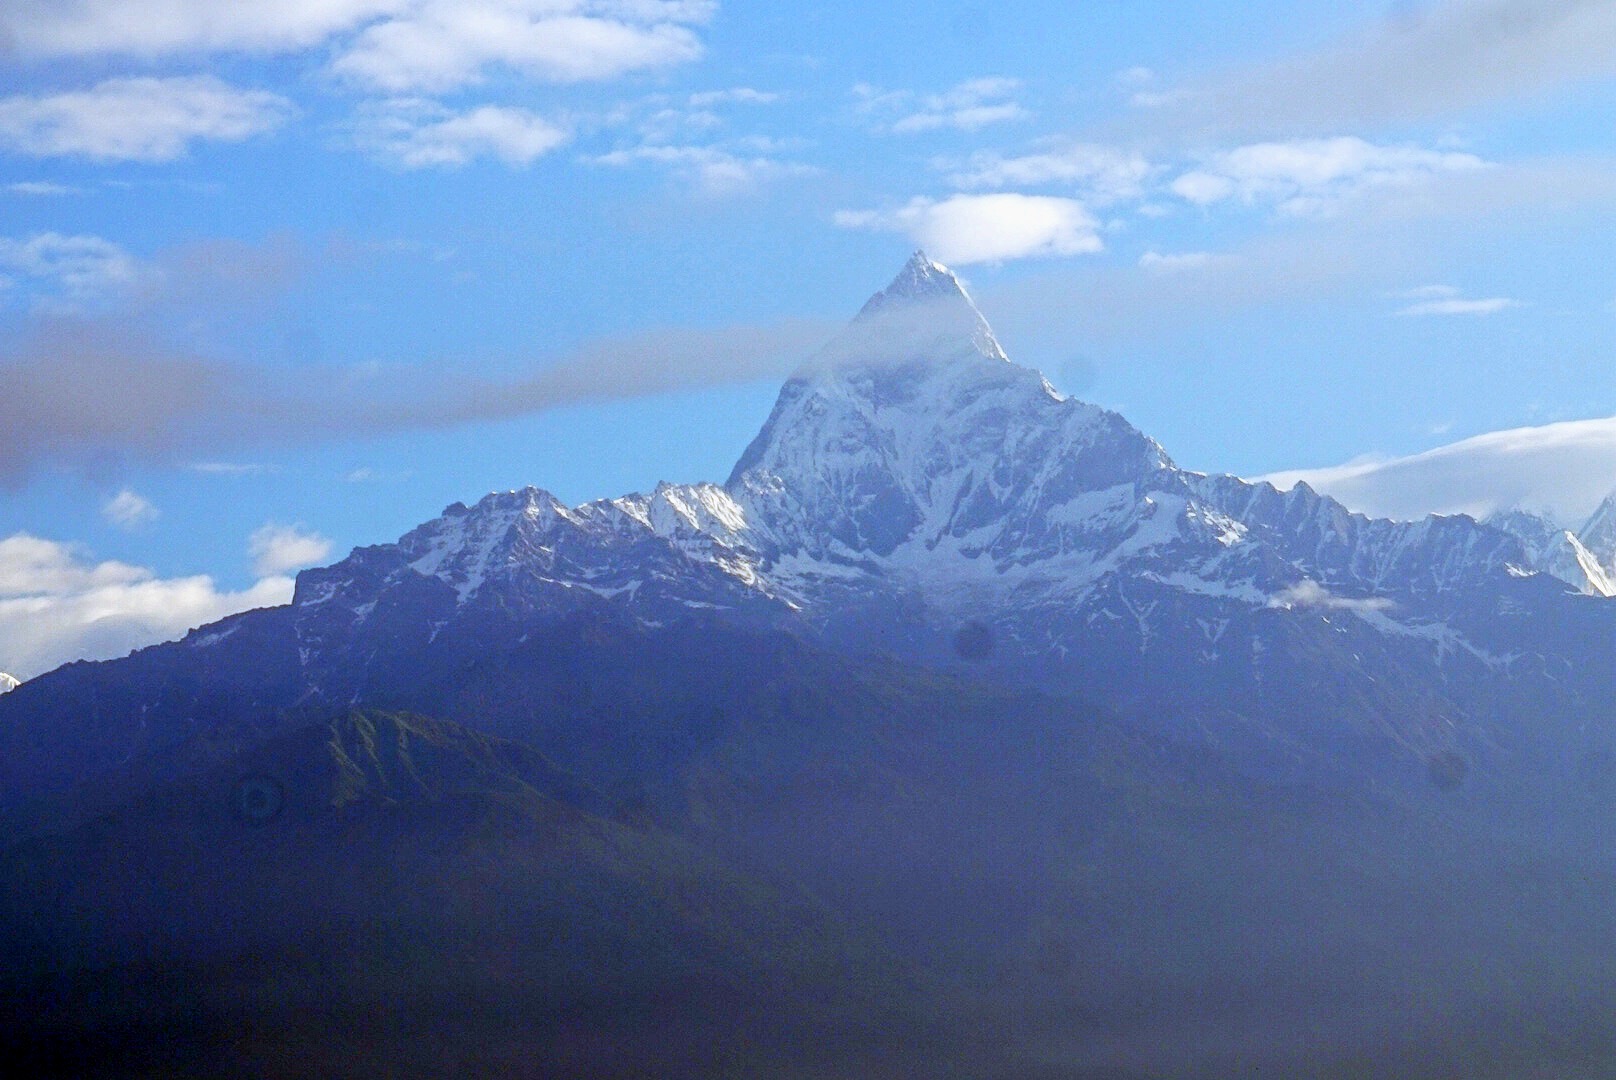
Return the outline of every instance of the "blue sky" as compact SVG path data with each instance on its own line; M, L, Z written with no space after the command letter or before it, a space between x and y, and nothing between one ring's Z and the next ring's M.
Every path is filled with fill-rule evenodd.
M26 676L75 656L112 655L247 604L282 600L298 567L396 536L450 502L532 482L576 502L675 480L720 479L765 416L783 373L885 282L917 245L961 271L1013 359L1042 368L1061 389L1120 410L1192 469L1311 479L1360 509L1403 516L1528 504L1574 522L1616 483L1616 214L1616 1L1470 0L1350 4L940 4L792 7L690 0L0 0L0 402L0 667Z

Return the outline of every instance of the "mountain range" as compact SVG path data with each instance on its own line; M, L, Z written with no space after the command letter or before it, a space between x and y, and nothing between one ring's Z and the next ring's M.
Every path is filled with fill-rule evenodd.
M1068 397L1008 357L954 274L918 253L787 385L728 478L569 506L536 487L457 504L398 539L299 575L292 604L233 616L115 662L67 664L0 697L0 824L13 891L3 912L60 1009L36 1041L43 1058L97 1042L128 1017L114 1007L86 1041L83 998L62 972L162 969L212 985L211 1017L243 979L240 959L293 932L252 923L268 889L321 881L309 912L324 928L384 924L390 941L461 940L479 920L478 896L498 910L482 937L534 965L528 974L433 982L441 996L530 993L540 971L559 1012L516 1011L546 1036L521 1051L577 1075L637 1075L655 1056L662 1024L680 1028L678 1075L788 1061L808 1075L1008 1075L1236 1075L1258 1064L1334 1075L1450 1075L1454 1053L1478 1063L1468 1075L1519 1075L1510 1036L1545 1023L1553 1053L1616 1062L1590 1024L1616 992L1599 883L1616 879L1607 800L1616 792L1616 497L1575 534L1527 513L1400 522L1367 518L1316 492L1189 472L1118 414ZM293 921L361 1010L364 962L397 976L412 945L357 960L346 937ZM747 1018L734 1060L689 1037L760 984L775 1007ZM198 848L228 852L230 873L196 878L186 860ZM387 868L348 880L344 851L392 852ZM488 1052L488 1029L473 1023L442 1042ZM892 1003L885 1027L863 1021L873 996ZM394 1030L388 1069L418 1056ZM1024 1039L1009 1047L988 1029L1021 1023ZM253 995L287 971L254 967ZM669 990L698 970L712 991Z

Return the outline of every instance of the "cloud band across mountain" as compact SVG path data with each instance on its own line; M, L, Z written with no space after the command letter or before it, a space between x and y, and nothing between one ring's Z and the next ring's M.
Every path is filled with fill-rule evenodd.
M183 453L221 454L241 447L441 429L513 418L575 404L633 399L679 391L784 377L827 340L838 325L829 321L797 319L707 330L667 329L600 341L560 357L535 359L528 368L500 381L475 374L470 366L449 368L402 364L359 370L335 367L297 370L294 378L255 367L181 353L115 333L113 327L62 324L39 336L16 357L0 359L0 399L8 404L7 428L0 438L0 482L17 482L46 463L88 467L126 458L158 462Z

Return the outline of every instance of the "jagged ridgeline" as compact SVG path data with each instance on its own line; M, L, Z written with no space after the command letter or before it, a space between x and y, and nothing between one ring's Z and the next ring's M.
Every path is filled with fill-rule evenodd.
M724 484L687 484L570 507L538 488L494 494L300 578L290 606L244 613L118 661L67 665L0 696L0 787L8 1014L35 1071L68 1075L321 1074L1111 1076L1588 1074L1616 1069L1606 1018L1616 996L1616 835L1614 510L1570 534L1534 518L1369 520L1316 493L1188 472L1119 415L1070 398L1008 358L955 276L920 254L795 376Z

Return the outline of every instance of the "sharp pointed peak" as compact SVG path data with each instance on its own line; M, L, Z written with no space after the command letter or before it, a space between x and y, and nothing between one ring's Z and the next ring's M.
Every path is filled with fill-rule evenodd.
M901 273L943 276L954 280L955 276L948 267L930 258L923 249L917 249L910 256Z
M898 303L907 303L954 299L962 299L970 303L969 297L956 275L945 266L932 260L921 250L916 250L888 285L869 299L859 313L865 315Z
M873 348L879 354L896 350L908 356L932 350L941 355L956 345L964 345L971 351L995 360L1008 360L983 316L954 272L917 249L887 287L869 298L840 340L829 351L852 352Z

